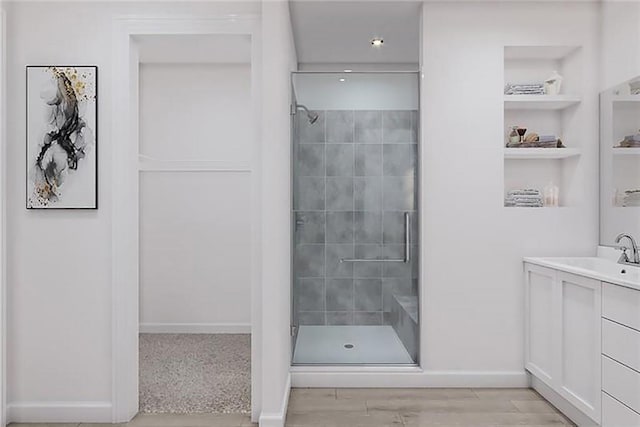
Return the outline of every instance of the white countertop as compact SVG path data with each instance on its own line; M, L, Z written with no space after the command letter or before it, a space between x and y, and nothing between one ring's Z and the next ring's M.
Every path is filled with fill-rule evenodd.
M640 267L621 264L611 260L609 256L602 256L598 257L525 257L524 262L567 272L634 289L640 290Z

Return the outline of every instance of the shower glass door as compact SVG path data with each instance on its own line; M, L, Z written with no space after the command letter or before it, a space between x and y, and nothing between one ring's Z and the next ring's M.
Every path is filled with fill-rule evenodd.
M418 214L419 90L417 73L293 73L295 103L292 107L292 185L293 195L292 218L293 239L292 246L292 275L293 363L297 365L373 364L378 365L417 364L419 346L418 271L419 263Z

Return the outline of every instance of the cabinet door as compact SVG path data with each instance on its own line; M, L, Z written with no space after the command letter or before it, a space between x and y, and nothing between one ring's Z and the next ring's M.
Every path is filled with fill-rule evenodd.
M599 422L601 406L601 365L600 361L601 311L601 283L596 280L562 272L557 272L558 285L561 291L561 315L559 324L561 339L561 345L559 349L559 365L560 374L558 378L561 395L594 420Z
M525 264L525 368L539 379L553 388L554 382L554 344L555 334L554 321L556 308L554 304L554 285L557 271L535 265Z

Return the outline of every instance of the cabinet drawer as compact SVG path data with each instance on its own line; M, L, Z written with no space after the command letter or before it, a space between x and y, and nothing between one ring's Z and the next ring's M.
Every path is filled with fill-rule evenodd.
M640 330L640 291L627 288L620 286L605 283L603 284L602 305L602 316L635 329Z
M602 356L602 390L609 394L635 411L640 413L640 373L633 370L605 356Z
M602 393L602 427L640 427L640 415L622 404L611 397L607 393Z
M602 323L602 353L611 358L640 372L640 332L607 320L603 318Z

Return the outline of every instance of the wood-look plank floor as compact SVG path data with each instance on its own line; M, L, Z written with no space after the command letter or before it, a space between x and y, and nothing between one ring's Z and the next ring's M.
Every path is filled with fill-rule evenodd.
M574 426L571 422L533 390L527 389L460 389L292 389L286 423L288 427L368 427L394 426L429 427L433 426L484 427L500 427L523 426L535 427L550 426ZM255 426L246 415L235 414L225 415L159 415L141 414L129 423L118 425L129 427L242 427ZM10 427L106 427L112 425L98 424L11 424Z

